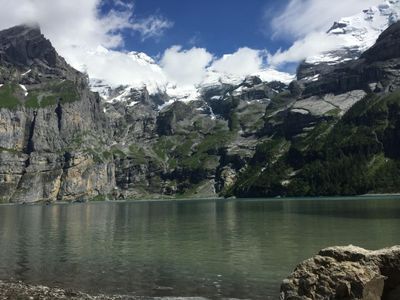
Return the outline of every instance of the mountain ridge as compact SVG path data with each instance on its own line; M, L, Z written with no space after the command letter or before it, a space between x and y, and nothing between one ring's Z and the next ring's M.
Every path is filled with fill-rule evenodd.
M397 91L400 87L398 67L400 58L395 50L400 46L399 26L397 22L383 32L375 45L357 59L340 63L314 80L292 81L289 85L275 81L265 82L257 76L251 76L237 82L216 84L204 87L193 101L177 101L166 93L150 93L146 88L139 90L130 88L122 101L103 101L98 94L91 92L87 76L68 66L36 28L31 33L22 27L0 32L0 51L2 78L0 89L0 202L75 201L115 199L192 197L244 197L332 195L350 195L374 192L398 192L399 159L396 150L400 127L397 121L400 99ZM8 33L20 30L22 40L16 58L8 55L5 49L12 49ZM30 47L35 47L43 46L45 51L30 52ZM52 53L50 61L45 53ZM128 89L121 87L122 94Z
M306 82L311 81L315 81L321 73L327 73L338 64L359 58L362 53L373 45L380 34L389 26L399 20L400 10L400 1L396 0L384 1L379 5L370 7L355 15L343 18L334 23L325 35L329 38L335 38L337 46L334 50L322 53L320 55L307 57L299 66L296 76L265 66L262 72L246 75L249 76L257 76L263 81L278 81L288 84L295 79ZM179 86L172 82L169 82L166 76L162 76L164 83L162 84L151 82L144 82L133 85L123 85L119 86L111 85L100 79L93 79L92 84L93 90L99 92L106 101L123 101L130 90L135 89L140 90L146 87L150 94L156 94L158 93L168 95L170 104L176 101L194 101L201 97L202 90L212 86L224 84L237 85L244 81L246 76L235 76L213 71L208 69L205 77L202 82L196 85L183 87ZM143 53L138 53L134 53L139 64L151 64L161 74L162 70L155 60ZM108 50L102 49L103 52Z

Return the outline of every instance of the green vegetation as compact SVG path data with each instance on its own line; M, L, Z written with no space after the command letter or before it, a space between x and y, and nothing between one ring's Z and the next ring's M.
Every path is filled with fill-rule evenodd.
M173 141L170 137L166 136L162 136L153 147L153 150L158 157L162 160L164 161L168 159L169 151L171 151L173 149L177 142Z
M108 151L104 151L102 154L103 156L107 161L112 159L112 153Z
M79 95L74 83L70 81L65 80L65 81L50 82L39 89L34 89L30 91L25 102L25 106L31 108L41 108L53 105L60 103L62 104L72 102L79 100Z
M98 163L99 164L103 163L105 160L101 153L96 152L94 149L88 148L90 149L86 149L86 153L89 153L92 157L94 162Z
M354 105L339 121L324 121L320 123L306 135L288 142L277 137L272 141L259 145L252 162L248 169L241 174L237 183L226 195L247 196L274 196L278 195L299 196L356 195L368 193L400 192L400 92L396 92L384 97L370 95ZM281 143L286 147L277 146Z
M225 196L254 197L258 197L275 195L279 195L283 193L282 178L286 177L289 170L289 165L285 162L283 154L287 152L290 145L287 141L281 138L277 138L263 143L257 146L256 153L250 165L240 176L236 184L227 191L225 191Z
M43 84L39 87L31 89L25 99L22 89L18 84L12 83L7 83L0 87L0 108L15 109L20 106L23 105L29 108L37 109L42 108L60 103L62 104L72 102L79 100L79 93L75 86L74 82L65 80L66 81L53 81Z
M177 194L176 198L179 199L184 199L193 198L197 196L198 198L198 191L204 186L205 182L201 181L201 182L193 184L188 183L190 182L183 183L187 186L186 187L184 190Z
M4 85L0 87L0 108L14 109L21 105L21 103L15 94L18 88L19 87L15 84L4 84Z
M0 152L7 152L15 154L21 153L20 152L14 149L11 149L0 147Z
M270 115L269 114L287 106L289 102L293 99L290 93L290 92L287 91L277 94L277 95L271 99L271 103L268 108L266 112L266 115Z
M89 200L89 201L94 202L100 202L107 201L108 197L105 195L98 195L94 197Z
M66 80L55 84L50 86L51 91L53 92L53 96L59 99L61 103L65 103L72 102L79 100L79 95L74 82Z
M36 92L33 92L29 94L27 99L25 103L25 106L29 108L35 108L33 109L41 108L57 104L57 98L54 96L42 96L42 98L39 97L40 93Z
M121 158L125 158L127 155L122 150L117 147L112 147L110 151L114 157Z
M178 190L178 194L182 197L188 197L196 192L201 185L218 168L221 150L230 142L236 133L230 131L225 123L218 122L212 125L206 123L203 127L199 121L197 131L183 132L180 134L161 136L159 140L153 145L152 149L158 160L168 167L170 173L173 174L171 178L173 187ZM209 132L207 135L201 132Z
M211 134L205 136L202 140L195 144L192 140L188 140L179 147L177 147L179 155L182 159L180 162L184 168L194 171L201 172L209 168L216 163L218 159L216 155L219 149L225 145L231 138L231 133L224 131L218 131Z
M216 126L210 134L204 135L197 132L192 132L186 135L168 136L162 136L158 142L153 147L154 153L163 161L167 161L170 169L180 168L190 173L204 174L210 168L218 162L217 152L223 147L232 139L232 133L220 126ZM140 157L140 153L136 154Z
M240 130L240 123L239 118L237 113L233 111L230 115L229 118L229 127L230 131L236 131Z
M147 160L146 159L146 155L145 150L137 145L132 144L132 145L129 146L129 150L130 154L135 161L140 164L146 164Z

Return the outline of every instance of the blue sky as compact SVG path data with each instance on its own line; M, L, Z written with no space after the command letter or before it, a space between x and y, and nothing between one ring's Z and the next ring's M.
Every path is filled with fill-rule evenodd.
M186 48L197 47L206 48L212 53L218 56L228 53L232 53L241 47L247 47L255 49L267 49L274 52L280 48L287 48L293 41L292 36L282 36L278 38L272 38L273 30L270 25L268 15L272 17L280 11L287 5L288 1L276 0L252 0L247 2L231 0L203 0L199 1L191 0L135 0L134 5L135 18L142 19L155 14L172 22L172 27L165 30L164 34L156 38L148 38L144 40L138 32L124 31L125 43L124 47L128 50L142 51L152 56L156 56L173 45L180 45ZM102 8L103 13L116 6L107 1Z

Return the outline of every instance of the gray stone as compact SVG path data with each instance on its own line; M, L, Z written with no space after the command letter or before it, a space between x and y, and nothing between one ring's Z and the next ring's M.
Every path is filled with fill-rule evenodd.
M365 300L382 300L394 299L398 296L400 284L400 246L374 251L370 251L360 248L352 246L345 247L335 247L322 250L314 257L301 263L288 278L284 280L281 286L281 300L298 299L327 299L348 300L352 299Z

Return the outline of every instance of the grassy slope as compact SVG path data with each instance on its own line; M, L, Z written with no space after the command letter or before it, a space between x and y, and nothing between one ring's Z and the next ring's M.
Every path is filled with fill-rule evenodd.
M380 193L395 193L400 191L400 92L396 92L384 97L369 96L352 107L341 120L336 123L322 123L305 137L290 144L286 150L275 146L283 141L276 139L258 149L253 165L241 175L237 183L227 195L246 196L274 196L279 195L302 196L337 195L351 195L375 192Z
M69 81L58 81L45 84L39 88L31 89L26 97L24 95L25 91L17 84L13 83L7 83L0 87L0 108L15 109L21 106L24 106L35 109L55 105L59 102L62 103L66 103L79 100L79 94L73 82Z

